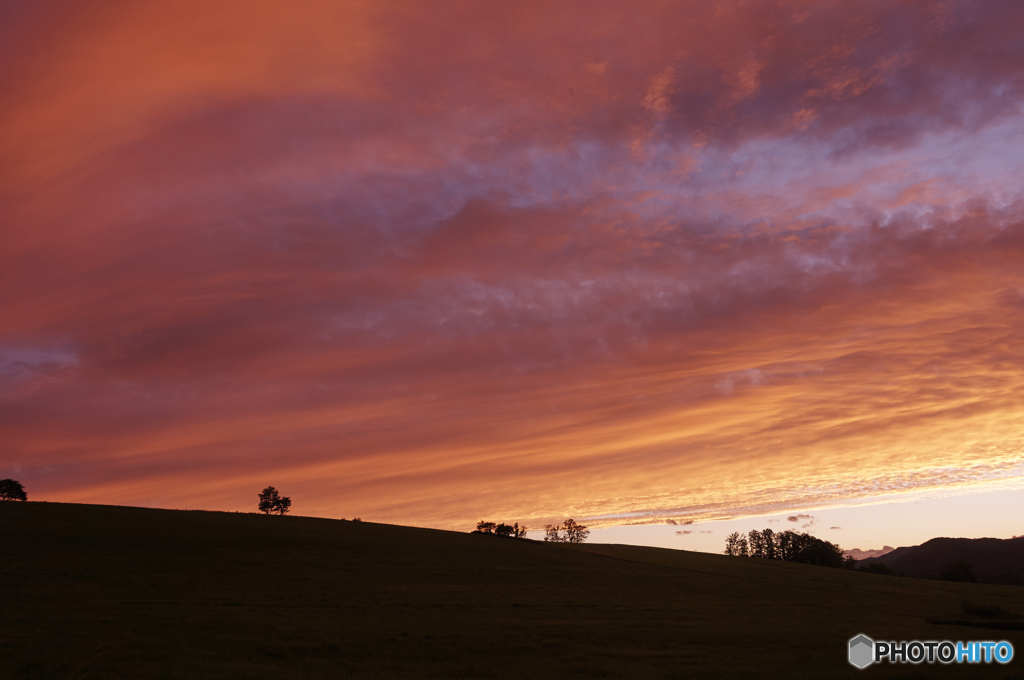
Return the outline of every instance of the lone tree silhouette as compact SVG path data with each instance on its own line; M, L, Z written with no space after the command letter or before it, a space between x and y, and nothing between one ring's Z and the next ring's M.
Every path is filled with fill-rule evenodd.
M10 500L27 501L27 495L21 483L15 480L7 478L0 481L0 500Z
M546 525L544 541L548 542L581 543L585 542L590 533L586 526L577 523L573 518L563 520L562 524Z
M276 488L272 486L267 486L259 495L259 502L258 509L268 515L274 513L284 516L290 509L291 505L291 501L290 497L280 496Z

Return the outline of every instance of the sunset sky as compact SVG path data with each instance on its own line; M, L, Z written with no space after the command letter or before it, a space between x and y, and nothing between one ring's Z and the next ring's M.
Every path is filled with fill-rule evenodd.
M480 519L517 520L533 527L570 515L598 529L592 538L716 551L731 527L803 528L849 548L910 544L941 535L1024 535L1024 4L1018 0L651 2L151 1L0 2L0 475L21 480L34 500L255 511L257 491L271 483L293 498L295 513L468 530Z

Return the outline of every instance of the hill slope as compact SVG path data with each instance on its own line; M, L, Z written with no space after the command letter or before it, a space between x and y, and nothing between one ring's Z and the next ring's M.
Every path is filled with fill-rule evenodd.
M0 677L264 678L271 677L681 677L851 677L855 672L845 661L845 640L859 631L880 638L1010 639L1022 650L1024 631L979 629L962 610L963 601L998 604L1002 609L1024 613L1023 588L895 578L833 569L651 548L608 545L566 546L396 526L307 518L36 503L0 503L0 537L6 550L0 568L5 614L0 625ZM874 677L965 676L963 668L871 668ZM1019 677L1020 660L1008 667L982 669L997 677ZM928 622L957 619L957 625Z
M1024 537L1009 539L982 538L978 539L954 538L934 538L918 546L899 548L882 556L861 561L862 565L883 564L895 573L922 578L940 578L963 571L962 565L968 565L974 577L980 582L1024 585Z

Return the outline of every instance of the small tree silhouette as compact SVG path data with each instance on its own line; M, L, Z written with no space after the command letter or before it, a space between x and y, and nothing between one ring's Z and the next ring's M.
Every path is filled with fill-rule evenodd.
M481 533L490 534L494 533L496 526L495 522L489 521L481 521L477 523L476 532Z
M739 532L734 532L725 539L725 554L734 557L746 557L746 538L739 535Z
M763 536L761 532L757 530L752 530L748 533L749 557L764 558L767 556L766 546L764 544Z
M586 526L577 523L574 519L571 518L563 521L561 525L546 525L544 541L549 542L581 543L585 542L590 533Z
M27 501L27 495L21 483L15 480L7 478L0 481L0 500L10 500Z
M786 561L793 561L806 542L797 533L788 530L776 534L776 547L778 559Z
M290 497L283 496L279 498L277 503L274 509L279 515L283 515L290 511L292 503Z
M738 538L737 547L737 556L747 557L749 553L748 541L748 537L744 535L740 535Z
M259 495L259 499L258 510L268 515L274 510L276 504L279 500L280 496L276 488L272 486L267 486Z
M258 509L268 515L275 513L283 516L289 511L292 503L290 497L280 496L276 488L272 486L267 486L259 495Z
M570 518L563 522L563 527L565 530L566 542L573 543L584 543L588 537L590 532L585 525L578 524L575 520Z
M777 559L777 547L775 535L771 528L766 528L761 531L762 540L762 544L764 547L764 557L768 559Z

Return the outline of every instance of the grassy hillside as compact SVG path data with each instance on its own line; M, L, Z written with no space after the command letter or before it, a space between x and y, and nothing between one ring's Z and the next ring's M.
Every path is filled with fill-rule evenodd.
M0 534L5 552L0 564L4 614L0 628L0 677L148 678L523 677L858 677L859 672L875 677L1024 677L1024 631L977 628L988 620L964 610L964 601L1024 614L1024 588L895 578L787 563L744 560L680 551L611 545L566 546L405 527L308 518L37 503L0 503ZM858 631L880 638L1010 639L1018 649L1018 660L1005 668L875 667L858 672L845 663L845 641Z

